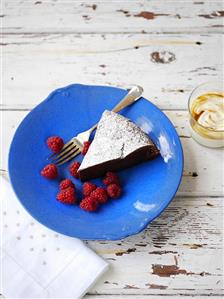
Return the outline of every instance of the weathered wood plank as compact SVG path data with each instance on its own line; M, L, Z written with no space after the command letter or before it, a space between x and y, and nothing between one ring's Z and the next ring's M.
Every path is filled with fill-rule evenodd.
M223 209L223 198L176 198L161 216L156 220L143 232L135 236L127 238L123 240L114 242L102 241L89 241L85 243L110 263L110 269L89 292L90 294L101 295L111 294L116 295L123 295L127 294L132 295L151 295L158 299L156 295L178 296L183 294L188 295L200 296L211 295L223 295L223 257L222 253Z
M178 295L172 294L172 298L177 299L187 299L191 298L196 299L208 299L208 297L214 299L220 299L220 296L213 296L211 297L210 295L206 296L201 295L197 296L193 296L189 297L190 296L185 296L181 295L181 297ZM116 295L116 298L123 299L142 299L149 298L149 295L145 294L147 295ZM86 299L94 299L98 298L103 299L113 299L115 298L114 295L106 295L96 294L94 295L87 295L83 298ZM163 299L170 298L168 294L167 296L161 295L150 295L150 299Z
M84 299L94 299L98 298L103 299L113 299L115 298L114 295L109 295L95 294L88 294L84 296ZM116 298L123 299L145 299L147 295L116 295ZM168 298L163 296L158 295L150 295L150 299L161 299ZM206 296L202 296L198 297L194 296L194 299L198 298L203 299L208 299L208 297ZM172 295L172 298L177 299L179 299L179 295ZM181 299L189 299L189 296L181 296ZM212 299L220 299L220 296L212 296ZM4 297L3 297L0 293L0 298L6 298ZM191 296L190 298L192 298ZM120 297L117 297L118 296Z
M8 35L3 38L3 67L4 71L3 82L4 89L2 109L29 109L45 98L53 89L73 83L108 85L127 87L134 84L142 85L145 90L145 96L150 99L162 109L187 109L188 96L193 88L199 84L211 80L216 80L222 73L222 47L220 47L220 35L160 35L138 34L110 34L106 35L90 34L53 35L43 34Z
M139 295L133 294L135 295L117 294L116 295L116 299L144 299L148 298L153 299L165 299L170 298L170 297L169 293L166 297L165 293L164 295L151 295L150 293L150 298L148 294ZM86 294L88 295L84 296L84 299L115 299L115 297L114 295L98 294ZM208 296L199 295L197 296L188 296L178 295L172 294L172 298L175 299L208 299ZM220 296L212 295L212 298L210 295L209 298L216 299L220 299Z
M188 130L187 111L164 111L174 124L181 138L183 146L185 158L185 162L184 173L181 185L178 192L179 197L184 195L191 196L199 195L202 196L219 196L223 194L223 174L222 170L224 165L223 152L222 150L205 148L196 143L190 136ZM9 144L15 130L21 120L29 112L25 111L3 111L3 141L4 139L3 148L3 160L0 166L1 169L6 171L7 165L7 156ZM4 171L1 173L4 174Z
M98 242L92 241L86 242L90 246L110 263L111 269L96 285L90 293L105 294L167 294L218 295L223 294L223 256L222 241L223 219L223 198L176 198L163 214L158 218L143 232L135 236L127 238L122 241L114 242Z
M173 32L221 32L223 28L223 10L222 1L198 1L194 0L182 1L171 0L167 1L155 1L157 0L144 1L70 1L57 0L39 1L32 0L26 1L13 0L11 1L3 1L3 12L1 16L3 19L4 32L10 33L33 32L49 32L53 33L64 32L68 33L81 32L140 32L143 30L146 32L164 32L168 33Z
M3 103L0 109L30 109L44 98L52 89L75 82L95 84L106 84L124 87L140 83L145 89L145 96L164 109L186 109L187 98L193 87L202 82L217 78L222 72L220 39L223 28L223 1L174 1L91 1L62 1L9 0L2 3L5 7L0 17L3 22L5 36L2 45L4 50ZM183 181L177 197L161 216L156 220L142 233L119 242L89 242L87 243L111 264L111 269L94 287L85 298L92 299L96 298L109 299L117 297L124 299L142 299L148 297L154 299L171 298L188 298L191 294L195 298L204 299L211 295L213 299L223 297L223 245L222 241L223 221L223 199L207 197L182 197L183 195L220 196L223 190L223 178L222 167L223 155L221 151L206 149L198 145L190 138L187 128L187 111L165 111L175 125L183 143L185 155L185 167ZM6 165L7 149L14 131L26 111L3 111L3 160L0 166L0 175L6 175ZM164 35L147 33L165 33L173 33ZM168 63L161 62L168 57ZM160 54L165 51L165 58ZM117 34L105 34L113 32Z

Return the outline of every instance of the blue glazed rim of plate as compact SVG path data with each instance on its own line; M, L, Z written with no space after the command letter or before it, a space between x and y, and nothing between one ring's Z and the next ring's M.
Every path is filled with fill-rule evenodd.
M174 138L179 151L180 157L180 168L181 170L179 174L178 182L175 189L171 195L169 200L167 200L165 204L161 206L157 213L146 222L144 226L138 227L135 229L123 233L122 236L118 237L111 236L107 238L103 237L104 238L82 238L85 240L120 240L139 233L143 231L154 219L158 218L161 214L167 207L173 199L181 183L184 165L184 158L182 145L179 137L172 123L166 115L155 105L150 101L142 97L142 101L143 100L150 103L153 107L156 110L163 115L163 117L168 124L172 129L174 134ZM57 230L53 225L41 222L38 218L31 214L17 194L13 184L13 180L11 176L10 165L10 160L12 148L13 141L16 135L23 123L32 111L36 109L45 102L50 100L54 94L55 94L68 89L71 87L78 86L100 87L104 88L106 87L119 89L123 91L127 90L113 86L99 85L89 85L74 83L75 84L70 84L64 87L59 88L53 91L49 94L47 98L37 105L26 115L17 128L12 140L9 152L8 166L9 172L9 176L11 184L16 195L18 199L28 213L35 219L40 223L50 229L59 233L63 234L62 232ZM74 235L66 234L67 236L75 237Z

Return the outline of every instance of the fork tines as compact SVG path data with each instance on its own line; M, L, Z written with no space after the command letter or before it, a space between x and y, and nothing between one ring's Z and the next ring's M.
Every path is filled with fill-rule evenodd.
M81 148L79 145L76 141L77 140L73 140L65 144L61 151L57 154L53 154L49 159L51 159L53 163L59 166L60 165L65 163L73 158L81 152Z
M57 166L61 166L60 165L65 163L73 158L81 152L79 148L75 145L74 145L70 150L60 157L55 161L54 162Z

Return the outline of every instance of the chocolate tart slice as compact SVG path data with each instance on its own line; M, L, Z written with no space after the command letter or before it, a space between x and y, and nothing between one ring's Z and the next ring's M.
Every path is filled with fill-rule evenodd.
M132 166L144 161L154 159L159 153L159 151L147 134L142 131L141 128L125 117L119 114L107 110L103 113L98 125L97 130L93 141L79 168L78 172L82 181L84 181L102 176L108 171L118 171Z

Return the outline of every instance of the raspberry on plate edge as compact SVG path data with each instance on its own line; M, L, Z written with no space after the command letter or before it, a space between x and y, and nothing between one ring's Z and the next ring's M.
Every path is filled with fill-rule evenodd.
M121 194L122 191L120 186L116 184L111 184L107 186L107 192L108 196L114 199L119 198Z
M89 212L93 212L97 210L98 206L98 203L91 197L87 197L83 199L82 199L80 203L80 208L84 210Z
M85 141L83 146L82 155L85 155L87 152L91 144L91 142L89 141Z
M114 183L115 184L120 185L119 178L117 174L112 172L108 172L107 171L106 176L103 180L103 183L107 186Z
M46 178L49 179L53 179L57 177L58 175L57 166L54 164L49 164L45 166L41 171L41 175Z
M76 202L76 198L75 189L73 187L69 187L65 189L59 191L57 195L57 200L61 202L61 203L68 204L73 204Z
M97 187L97 189L96 189L91 193L90 197L94 199L99 203L101 204L105 203L108 199L108 195L106 189L105 189L102 187Z
M85 182L83 185L83 195L86 197L90 196L93 191L97 188L97 186L91 182Z
M46 144L47 142L48 147L55 153L61 152L60 151L63 147L64 146L64 142L62 138L58 136L52 136L48 138Z
M65 179L61 181L59 185L60 190L67 189L69 187L75 188L75 186L73 182L69 179Z
M78 179L79 177L78 170L80 166L80 163L76 161L72 163L69 167L70 174L74 177Z

